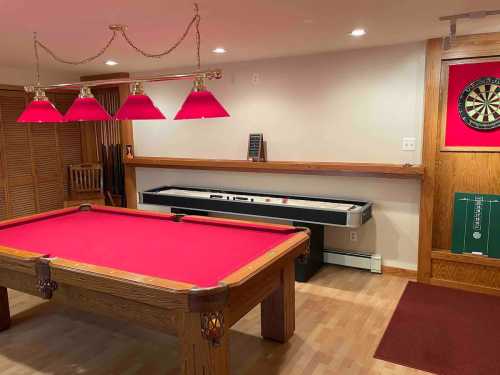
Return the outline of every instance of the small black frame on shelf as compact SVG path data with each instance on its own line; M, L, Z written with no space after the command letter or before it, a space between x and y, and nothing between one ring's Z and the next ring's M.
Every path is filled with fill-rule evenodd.
M250 134L249 137L248 149L247 160L255 162L261 162L266 161L266 146L263 135L262 133L256 133L254 134Z

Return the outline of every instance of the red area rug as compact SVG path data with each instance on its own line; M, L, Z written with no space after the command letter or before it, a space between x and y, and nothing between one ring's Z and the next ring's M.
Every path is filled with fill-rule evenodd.
M375 358L441 375L487 375L500 374L500 297L486 295L410 282L407 286L375 354Z

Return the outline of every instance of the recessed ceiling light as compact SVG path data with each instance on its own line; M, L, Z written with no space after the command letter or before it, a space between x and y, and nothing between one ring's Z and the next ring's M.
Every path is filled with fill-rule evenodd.
M211 52L218 54L222 54L226 53L226 49L225 49L222 47L218 47L212 50L214 51Z
M114 66L118 64L119 63L113 60L108 60L104 63L109 66Z
M366 34L366 30L364 29L355 29L349 34L352 36L358 37L362 36Z

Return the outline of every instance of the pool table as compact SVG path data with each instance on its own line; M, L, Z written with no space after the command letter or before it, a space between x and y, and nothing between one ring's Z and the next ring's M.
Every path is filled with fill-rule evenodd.
M229 374L228 329L256 305L261 303L261 333L264 338L285 342L293 335L295 325L294 258L308 256L309 234L307 229L288 226L205 217L153 213L135 210L87 205L83 205L22 218L0 222L0 332L11 326L7 288L58 301L82 310L124 319L178 336L182 374Z

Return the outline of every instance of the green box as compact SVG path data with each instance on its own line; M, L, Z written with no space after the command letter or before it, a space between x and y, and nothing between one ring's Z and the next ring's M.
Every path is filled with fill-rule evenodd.
M453 220L452 249L452 253L477 253L494 258L500 258L500 195L492 195L468 193L460 193L455 193Z

